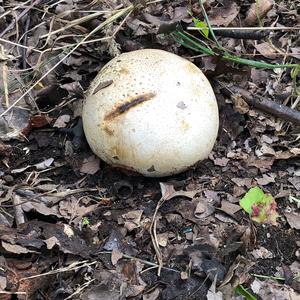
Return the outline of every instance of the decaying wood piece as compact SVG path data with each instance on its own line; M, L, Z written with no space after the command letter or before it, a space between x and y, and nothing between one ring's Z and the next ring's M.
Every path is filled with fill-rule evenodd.
M242 88L236 86L232 86L228 89L233 92L240 94L246 102L250 105L267 113L283 119L284 120L289 121L297 125L300 125L300 112L296 110L286 106L267 99L263 97L256 95L255 96L250 93Z

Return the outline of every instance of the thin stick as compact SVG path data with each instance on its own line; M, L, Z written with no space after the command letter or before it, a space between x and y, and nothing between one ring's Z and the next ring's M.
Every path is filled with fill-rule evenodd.
M83 23L95 18L103 14L102 12L97 12L92 14L91 14L74 20L65 26L56 30L43 35L39 38L49 38L50 35L56 34L67 29Z
M293 31L300 30L300 27L212 27L210 28L214 31L231 30L248 30L250 31L255 30L253 31L260 30L278 30L289 31ZM191 26L193 27L187 27L188 30L191 30L196 31L208 29L208 27L195 27Z
M69 266L54 270L50 271L49 272L31 276L27 277L20 278L20 282L25 280L32 279L36 278L60 273L65 272L76 270L81 268L86 267L93 265L98 264L97 260L90 263L89 264L87 260L85 261L80 261L73 263L70 265Z
M17 46L21 48L28 49L26 50L30 50L41 53L43 52L32 47L25 46L21 44L17 43L1 38L0 37L0 42L7 43L12 45Z
M211 35L215 42L217 46L220 50L224 50L226 51L218 41L215 35L212 27L211 27L209 19L203 4L203 0L199 0L200 8L201 6L202 13L207 24Z
M76 291L66 298L64 299L67 300L72 299L74 296L79 294L85 289L93 282L97 279L95 278L92 279L86 282L77 288Z
M160 276L161 270L163 266L163 264L162 255L160 250L158 241L157 236L156 230L157 224L157 214L160 207L162 206L166 199L162 197L157 204L155 211L153 215L151 224L149 229L154 249L157 257L158 263L158 276Z
M8 94L9 96L8 89L8 68L6 63L5 61L2 67L2 72L3 84L3 88L5 103L5 107L9 107L9 99Z

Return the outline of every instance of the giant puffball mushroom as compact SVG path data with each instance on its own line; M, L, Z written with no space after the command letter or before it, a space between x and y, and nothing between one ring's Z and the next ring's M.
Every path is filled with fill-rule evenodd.
M106 64L95 78L87 92L82 115L84 131L88 142L93 152L108 164L135 171L145 176L154 177L166 176L184 171L199 161L207 158L216 140L219 122L218 107L212 87L203 73L192 63L174 54L165 51L153 49L144 49L121 54Z

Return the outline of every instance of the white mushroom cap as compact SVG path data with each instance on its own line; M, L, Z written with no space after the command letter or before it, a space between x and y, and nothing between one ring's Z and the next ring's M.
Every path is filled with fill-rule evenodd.
M218 108L213 90L205 75L192 63L174 54L165 51L153 49L145 49L122 54L108 62L95 78L87 92L82 115L85 134L92 151L107 163L136 171L146 176L155 177L166 176L184 171L199 161L207 158L216 140L219 123Z

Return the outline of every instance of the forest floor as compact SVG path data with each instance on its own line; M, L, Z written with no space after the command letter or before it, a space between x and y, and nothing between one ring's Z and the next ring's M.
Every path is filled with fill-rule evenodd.
M235 63L221 59L224 49L233 56L273 64L300 64L300 1L292 1L255 1L206 0L203 7L195 0L153 1L104 0L100 1L71 0L53 1L30 0L22 1L0 0L0 140L0 299L152 299L300 299L300 157L299 77L296 67L274 68ZM163 178L148 178L127 173L106 164L93 155L84 138L80 116L85 91L99 70L112 58L122 53L144 48L158 48L177 54L193 62L204 72L212 84L219 105L220 121L218 139L208 159L183 173ZM174 31L188 32L218 54L210 56L188 48L174 38ZM256 203L261 214L257 217L242 208L239 201L255 187L260 187L259 193L271 202ZM240 29L233 32L215 29L216 41L204 28L195 30L195 25L205 27L205 12L212 27L234 27ZM158 203L164 202L155 214ZM260 27L253 31L247 27Z

